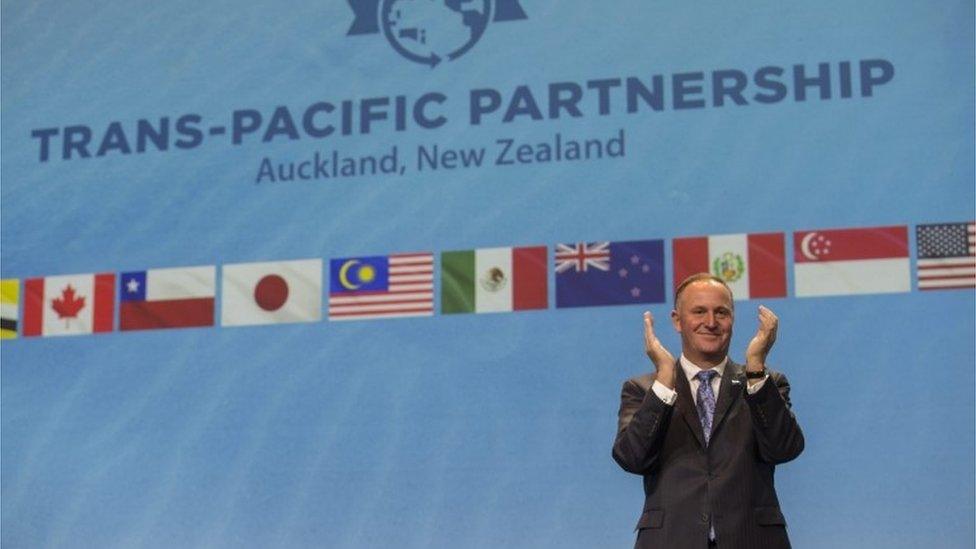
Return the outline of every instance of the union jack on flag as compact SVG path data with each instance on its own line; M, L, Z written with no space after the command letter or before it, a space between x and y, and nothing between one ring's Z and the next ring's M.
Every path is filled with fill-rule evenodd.
M610 267L610 242L601 242L589 243L582 242L573 244L557 244L555 253L556 263L556 272L561 273L573 268L578 272L587 272L589 267L604 271L608 271Z

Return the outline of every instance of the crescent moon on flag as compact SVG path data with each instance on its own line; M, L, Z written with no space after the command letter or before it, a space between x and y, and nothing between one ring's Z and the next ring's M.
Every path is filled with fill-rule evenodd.
M811 232L806 235L802 238L800 246L801 252L807 259L814 260L820 259L812 252L810 248L810 244L813 239L817 234L816 232Z
M359 288L359 286L349 281L348 276L348 270L354 266L360 263L359 260L352 259L344 262L339 271L339 280L344 288L352 290Z

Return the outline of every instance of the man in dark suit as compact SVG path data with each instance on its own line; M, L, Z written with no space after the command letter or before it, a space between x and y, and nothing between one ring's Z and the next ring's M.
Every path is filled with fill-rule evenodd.
M775 340L779 320L767 307L759 306L759 329L747 348L745 366L729 361L727 354L732 335L734 308L732 293L723 280L702 272L683 281L675 291L675 307L670 318L682 341L681 359L675 360L656 337L650 312L644 314L645 346L656 372L630 379L623 386L613 457L624 470L643 476L645 498L635 548L692 549L777 549L790 547L785 522L774 487L774 466L795 459L803 450L804 438L790 407L787 377L766 368L765 360Z

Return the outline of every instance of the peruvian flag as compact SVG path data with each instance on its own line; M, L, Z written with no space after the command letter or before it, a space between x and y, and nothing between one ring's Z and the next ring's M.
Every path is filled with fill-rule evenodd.
M673 240L674 270L674 285L675 289L687 277L697 273L708 272L724 280L732 290L734 297L738 299L749 299L783 297L787 295L785 256L785 237L783 233L714 235L701 237L679 238Z
M908 231L906 226L889 226L884 227L803 231L794 232L795 289L797 297L882 293L910 292L910 273L908 241Z
M52 276L25 280L24 322L23 333L24 337L41 336L79 335L112 331L114 322L114 297L115 277L113 273Z

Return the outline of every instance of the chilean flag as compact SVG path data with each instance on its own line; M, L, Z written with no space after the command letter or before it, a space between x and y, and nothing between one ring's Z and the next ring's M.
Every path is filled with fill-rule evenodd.
M120 273L119 283L120 293L120 307L119 314L121 331L167 328L214 326L215 266L200 266L196 267L157 269Z

